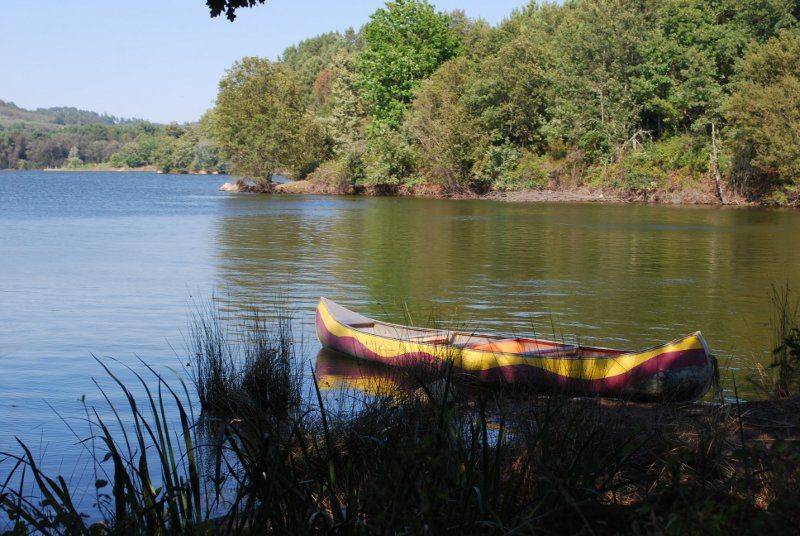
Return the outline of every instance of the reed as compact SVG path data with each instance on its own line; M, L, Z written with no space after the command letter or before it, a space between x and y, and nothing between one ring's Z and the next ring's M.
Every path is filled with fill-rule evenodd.
M755 374L750 378L758 390L768 397L784 399L800 395L800 302L788 284L778 287L773 285L770 296L772 307L771 327L772 331L772 347L770 364L766 367L759 364L755 365Z
M199 307L190 325L188 345L190 356L189 363L190 377L195 387L202 410L212 415L227 417L259 416L278 422L285 422L292 413L297 411L301 401L304 370L303 363L296 358L298 344L293 335L291 313L284 307L277 307L267 315L256 309L239 319L238 325L233 326L223 320L218 308L213 301Z

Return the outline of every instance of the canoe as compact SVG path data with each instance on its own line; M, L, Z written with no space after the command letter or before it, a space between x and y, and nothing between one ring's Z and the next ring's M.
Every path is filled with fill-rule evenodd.
M631 351L576 345L534 338L511 337L405 326L378 321L357 313L323 297L319 302L316 312L316 332L323 346L356 358L398 367L452 364L456 371L481 382L524 385L543 390L558 390L574 396L596 396L648 401L687 401L699 398L707 392L716 377L716 363L701 333L697 332L655 347L639 351Z

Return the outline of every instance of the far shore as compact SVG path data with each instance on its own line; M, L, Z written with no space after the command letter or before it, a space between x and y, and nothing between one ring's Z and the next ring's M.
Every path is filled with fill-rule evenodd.
M124 173L129 172L147 172L163 174L177 174L200 175L220 175L220 172L202 170L198 171L190 170L176 170L167 172L160 170L155 166L144 166L132 168L124 167L120 168L109 166L97 165L99 166L89 166L73 168L61 167L63 168L34 168L33 170L52 172L120 172Z

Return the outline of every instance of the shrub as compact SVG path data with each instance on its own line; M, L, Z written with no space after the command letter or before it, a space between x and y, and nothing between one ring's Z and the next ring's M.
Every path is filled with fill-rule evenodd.
M524 150L519 159L516 167L505 177L501 176L495 181L493 186L499 190L530 189L542 189L547 187L550 181L549 162L547 158L539 155L531 151Z
M322 164L312 173L308 177L309 180L322 184L338 193L351 193L356 182L356 174L347 159L339 159L326 162Z
M124 156L119 152L115 152L109 157L108 161L109 165L116 168L120 168L125 166Z
M642 194L683 184L687 182L701 180L707 172L710 159L710 148L705 138L690 134L686 134L652 142L638 143L631 148L620 149L617 160L603 165L593 165L587 174L589 184L622 189ZM723 161L721 165L726 166L727 161Z
M416 160L412 147L401 133L387 127L374 125L367 143L364 159L364 174L361 184L370 186L377 185L397 185L407 181L412 175L416 166Z
M474 183L493 184L500 180L508 180L512 176L516 169L520 159L520 152L518 148L510 143L505 143L501 145L492 145L488 147L479 160L477 160L473 168Z

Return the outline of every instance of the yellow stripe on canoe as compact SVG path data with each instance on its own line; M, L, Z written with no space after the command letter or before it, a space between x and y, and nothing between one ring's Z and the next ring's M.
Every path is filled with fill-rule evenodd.
M468 371L478 372L500 367L522 365L537 367L554 374L572 379L595 380L616 376L627 372L663 353L700 349L705 348L699 335L694 334L657 348L638 353L630 353L612 357L576 359L535 357L437 345L402 340L366 333L352 328L337 321L328 311L323 302L318 307L321 319L329 332L338 337L351 337L367 348L384 358L389 359L415 352L423 352L441 360L453 359L455 366Z

